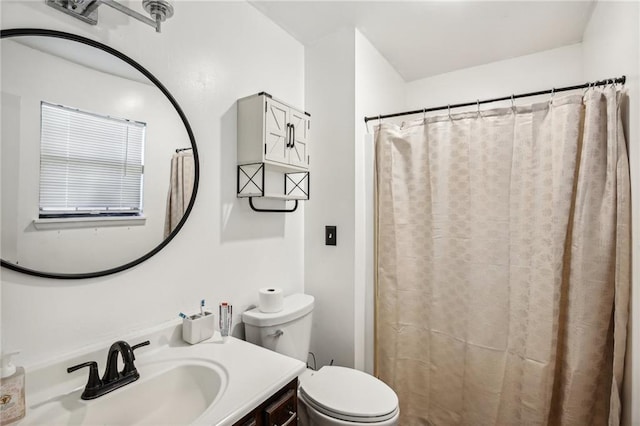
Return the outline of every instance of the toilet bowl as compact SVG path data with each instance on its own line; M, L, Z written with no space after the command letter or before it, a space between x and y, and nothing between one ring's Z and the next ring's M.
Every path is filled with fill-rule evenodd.
M354 369L336 366L326 366L317 371L311 370L300 376L300 384L298 393L299 409L302 424L312 426L346 425L363 424L379 426L388 426L397 425L399 415L398 400L394 391L383 382L368 374Z
M366 373L350 368L335 366L325 366L316 371L309 369L299 377L298 400L298 409L301 426L365 425L376 426L397 426L399 416L398 399L394 391L380 380ZM265 313L256 308L242 314L247 341L306 362L309 348L314 300L313 295L295 294L284 298L284 306L282 311L275 313Z

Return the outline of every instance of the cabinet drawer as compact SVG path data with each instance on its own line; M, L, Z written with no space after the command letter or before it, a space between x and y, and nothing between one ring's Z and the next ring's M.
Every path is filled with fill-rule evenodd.
M234 424L234 426L297 426L297 394L298 380L296 378L255 408Z
M297 426L297 393L294 389L290 389L276 400L265 408L264 413L264 424L270 426Z
M256 419L255 416L245 420L242 424L242 426L257 426L258 424Z

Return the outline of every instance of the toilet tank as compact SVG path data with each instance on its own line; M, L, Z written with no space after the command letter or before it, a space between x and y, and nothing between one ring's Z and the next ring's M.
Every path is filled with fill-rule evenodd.
M245 327L246 340L250 342L306 363L309 350L314 299L312 295L295 294L284 298L282 311L275 313L264 313L257 308L244 312L242 316Z

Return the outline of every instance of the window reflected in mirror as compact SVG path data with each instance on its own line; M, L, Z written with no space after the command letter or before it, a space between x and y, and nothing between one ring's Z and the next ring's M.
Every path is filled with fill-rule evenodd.
M138 216L142 215L144 156L144 147L146 124L128 119L117 118L41 101L40 191L39 198L39 218L65 218L110 216L115 217Z

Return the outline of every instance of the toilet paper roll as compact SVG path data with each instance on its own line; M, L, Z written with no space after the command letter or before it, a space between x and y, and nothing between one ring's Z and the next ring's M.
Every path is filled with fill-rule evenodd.
M283 308L283 301L284 297L282 289L273 287L271 288L263 288L259 290L259 311L266 313L273 313L281 311Z

